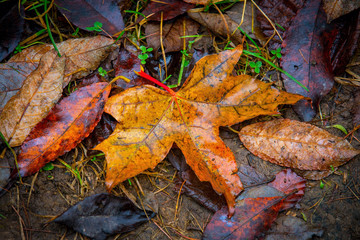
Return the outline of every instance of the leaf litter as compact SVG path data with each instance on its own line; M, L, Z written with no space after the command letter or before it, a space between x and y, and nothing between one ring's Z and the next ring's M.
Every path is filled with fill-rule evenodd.
M69 165L66 166L66 169L70 169L72 172L77 171L79 166L80 175L79 176L83 175L83 182L86 184L91 184L90 186L93 186L94 182L94 180L91 176L97 176L96 180L100 178L97 177L101 176L102 173L96 173L98 169L100 172L101 170L98 165L99 161L98 157L102 154L98 154L86 157L86 154L94 154L91 152L89 152L84 149L81 144L80 144L78 148L77 148L73 151L70 152L70 155L67 154L70 158L67 158L65 154L64 156L69 160L65 160L69 162ZM153 178L153 182L151 184L152 188L157 187L159 187L159 181L166 171L168 171L168 166L166 162L162 162L156 169L156 170L155 174L159 174L157 178L153 177L154 172L151 172L145 171L145 175L141 175L135 178L131 178L128 183L126 183L120 184L120 188L117 188L113 190L113 192L122 191L131 199L135 200L136 202L136 198L132 194L138 195L140 199L140 203L138 203L139 205L146 204L148 203L146 202L141 203L141 194L143 194L147 195L148 191L141 189L145 186L142 184L146 183L142 180L148 176L148 178L151 182ZM188 205L183 205L187 200L180 195L180 193L177 194L179 194L176 201L176 197L174 197L174 205L176 202L176 208L170 207L171 208L166 208L164 204L160 205L163 210L159 212L163 217L167 217L170 215L171 217L170 218L178 219L178 220L180 224L181 219L184 219L182 213L183 215L183 210L180 209L183 208ZM177 227L177 223L175 221L175 226L171 221L167 226L157 220L156 220L151 223L155 228L156 228L158 232L162 232L163 236L167 235L168 234L172 235L173 233L178 236L183 236L184 233L189 234L190 233L186 231L186 233L181 229ZM69 178L67 176L68 182L63 182L65 184L66 184L72 189L73 193L77 193L82 195L84 192L88 191L87 185L83 185L79 186L78 190L79 191L75 190L77 185L77 181L72 181L72 183L69 182L71 182ZM197 224L196 225L197 220L204 219L204 222L207 217L205 216L198 218L200 216L196 215L196 211L195 211L191 211L192 215L187 217L194 220L193 224L194 223L196 227L199 231L204 228L202 227L205 225ZM161 199L161 195L163 195L168 194L169 190L171 194L171 192L167 185L167 184L160 186L159 190L159 191L155 192L155 195L157 199ZM33 196L35 196L39 199L41 199L41 197L45 197L45 193L47 197L48 195L48 191L43 191L44 196L42 196L31 190L34 188L32 184L29 192L33 192ZM40 181L40 183L45 183L42 179L41 181L41 176L45 176L41 173L39 174L40 178L35 178L39 175L36 175L32 182L35 183L34 187L39 186L41 186L36 184L38 183L36 182ZM92 168L87 168L91 171L84 171L85 167L87 166L87 162L90 157L91 161ZM66 200L72 203L74 203L74 197L72 197L72 199L73 200L69 199L70 195L64 195ZM79 162L74 162L70 164L71 160L70 159L72 155L76 158L78 158ZM55 169L51 171L59 172L62 169L56 164L55 165ZM165 175L168 177L170 182L174 181L173 180L173 176L172 179L170 176L171 172L167 172ZM221 49L221 45L217 45L213 42L215 50L220 51L219 46ZM38 206L40 205L36 201L32 201L34 197L31 200L30 199L30 195L28 200L35 204L34 206ZM232 152L236 153L238 149L238 147L241 147L241 144L239 143L237 148L232 148ZM36 209L35 212L37 212L42 211L43 207ZM228 5L224 4L223 6L221 2L218 6L221 8ZM325 182L325 190L329 185L330 187L329 182ZM125 189L124 186L128 189L137 190L134 192L135 191L130 192ZM69 89L76 89L76 82L73 87L72 85ZM326 118L325 122L321 122L324 124L328 124L327 121L331 121ZM322 109L324 113L328 113L328 109ZM321 205L320 206L316 206L316 209L320 209L324 206ZM110 76L111 74L111 68L106 68L107 72L108 71L110 70ZM26 222L22 225L25 226L25 229L29 229L26 227L27 222ZM29 230L25 230L24 233L27 234L29 233ZM345 125L344 124L345 128L349 129L349 126ZM346 173L346 172L343 173L343 174L345 180ZM352 185L346 185L351 188L354 186ZM172 217L170 212L175 213L175 218L173 213ZM243 62L242 60L240 64L244 64L244 60ZM331 123L331 125L337 124L335 123ZM18 224L13 224L14 227ZM333 179L332 175L329 177ZM332 110L333 109L330 109L330 114ZM27 181L29 180L25 178L26 182ZM348 190L349 194L350 193L352 192ZM132 41L135 38L131 38ZM353 162L349 163L353 165ZM92 175L93 172L96 175ZM26 211L26 208L22 210ZM330 213L332 211L326 211ZM170 214L168 214L165 212L169 212ZM40 235L36 233L32 233L38 235ZM63 184L61 183L60 188ZM235 70L239 71L237 68ZM344 211L339 211L342 212L346 212ZM209 6L205 6L205 8L207 7ZM60 189L64 189L65 188L61 188ZM315 214L319 214L318 212ZM170 230L170 232L166 231ZM259 73L263 74L262 72ZM96 183L98 180L95 181ZM46 215L46 212L42 212L45 213ZM161 231L164 230L165 228L165 231ZM43 202L46 203L46 201ZM187 236L191 236L191 234L190 235ZM136 10L138 9L137 7ZM246 122L245 125L247 124ZM319 196L321 195L320 193ZM304 213L307 214L309 213ZM131 232L130 235L131 237Z

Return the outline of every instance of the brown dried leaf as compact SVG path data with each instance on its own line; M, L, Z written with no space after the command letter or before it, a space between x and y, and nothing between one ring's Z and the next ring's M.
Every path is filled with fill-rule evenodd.
M225 15L224 14L224 18L223 18L220 14L212 13L194 12L190 12L188 13L189 17L190 17L209 29L216 34L225 37L230 36L231 40L236 44L239 44L241 41L242 35L240 31L237 28L239 24L232 20L229 16ZM225 17L226 23L223 22ZM226 24L228 26L228 30L226 26ZM235 31L234 35L232 33Z
M165 52L170 52L179 51L183 49L183 40L181 36L193 35L197 34L199 26L196 22L186 18L181 18L171 23L167 23L163 25L163 43ZM145 33L148 37L147 36L147 41L148 47L152 47L156 52L160 47L160 23L148 23L145 29ZM195 38L186 38L186 42L192 40ZM185 35L184 33L184 29L183 27L185 23Z
M354 149L349 142L339 137L332 135L326 131L315 126L305 123L293 120L285 119L278 119L276 120L258 123L247 126L242 129L239 134L241 140L247 149L263 159L279 165L304 170L330 170L331 166L336 167L342 165L355 156L360 153L360 150Z
M8 101L4 109L0 115L0 130L11 146L20 146L33 127L45 117L56 102L60 99L62 91L62 86L64 77L65 61L65 56L59 58L55 50L52 50L45 54L41 59L38 68L30 74L24 82L22 87L18 93Z
M335 19L348 13L356 9L360 8L360 0L350 0L352 1L346 0L323 0L324 9L327 15L327 19L328 23Z
M58 49L62 55L66 55L66 60L65 75L74 73L74 74L64 80L63 86L66 86L71 79L78 79L87 76L89 73L97 68L102 60L104 60L113 49L117 47L113 44L114 40L103 36L97 36L95 37L82 38L74 39L70 39L57 44ZM9 62L28 62L37 64L45 53L53 49L53 45L49 44L39 45L33 46L24 50L10 59ZM75 73L78 69L87 69L76 73Z

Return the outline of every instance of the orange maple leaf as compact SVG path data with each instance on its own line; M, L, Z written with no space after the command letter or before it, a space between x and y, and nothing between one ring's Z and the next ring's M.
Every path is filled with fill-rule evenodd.
M209 181L216 192L224 195L227 201L230 215L234 212L235 198L243 189L240 179L236 173L237 168L234 156L230 149L226 146L219 136L219 126L228 126L261 115L278 113L277 106L281 104L293 104L304 97L280 91L270 85L247 75L231 76L234 66L238 61L242 52L242 45L231 50L225 51L218 54L206 56L198 61L191 74L178 92L167 89L167 92L150 85L140 86L128 89L121 93L110 98L106 104L105 111L110 114L119 122L113 134L94 149L105 152L107 163L106 185L109 191L119 183L144 171L149 168L153 168L166 157L174 142L182 150L187 162L201 181Z

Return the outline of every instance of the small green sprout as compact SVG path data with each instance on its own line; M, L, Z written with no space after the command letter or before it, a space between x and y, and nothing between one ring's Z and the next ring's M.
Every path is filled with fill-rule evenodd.
M324 187L324 182L323 184L322 180L320 180L320 188L323 189Z
M103 76L104 77L109 73L104 69L101 67L98 68L99 75Z
M50 162L51 163L47 163L42 169L44 171L50 171L54 169L54 165Z
M256 74L260 73L260 69L262 65L262 62L260 61L255 62L257 63L253 62L250 62L249 64L251 68L254 68L255 73L258 73Z
M74 36L78 36L79 30L79 28L76 28L75 32L70 35Z
M140 51L141 49L142 54L138 55L138 57L141 61L141 64L146 64L146 59L148 59L149 55L146 53L149 52L153 51L153 48L147 48L144 46L140 46Z
M281 50L280 46L279 48L278 48L275 50L271 50L271 52L274 56L272 59L276 58L275 57L279 59L282 57Z
M86 30L91 31L101 32L103 30L101 29L103 25L101 22L95 21L97 22L95 22L93 27L86 27Z
M330 128L331 127L339 129L341 131L346 135L348 134L347 130L343 126L339 124L334 124L336 125L328 126L325 128Z

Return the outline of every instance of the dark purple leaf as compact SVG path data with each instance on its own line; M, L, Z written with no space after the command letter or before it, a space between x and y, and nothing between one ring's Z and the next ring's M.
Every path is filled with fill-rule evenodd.
M105 240L108 236L133 230L150 219L155 216L155 213L138 209L131 201L124 197L118 197L105 193L101 193L86 198L82 201L71 207L64 213L54 220L54 222L63 224L88 237L98 240Z
M1 61L11 53L16 47L19 44L24 27L24 14L23 5L18 3L18 1L1 1L0 4L0 61ZM20 5L20 10L19 8Z
M90 149L94 147L104 140L108 138L112 133L114 130L116 126L117 122L112 116L104 112L98 124L94 129L92 133L86 138L83 141L89 150Z
M87 27L93 27L95 22L100 22L103 24L102 27L108 34L112 35L121 31L124 29L124 24L122 16L119 8L114 0L105 0L107 1L99 0L54 0L57 6L61 13L65 15L71 22L80 28L86 30Z
M297 14L287 32L283 44L283 56L281 60L281 65L283 69L289 73L309 89L309 92L296 83L284 74L282 74L285 87L288 92L302 95L311 98L312 103L306 100L301 100L294 105L293 108L303 121L310 121L316 114L318 105L322 97L330 91L334 83L329 53L324 45L325 41L332 42L335 36L327 33L327 29L326 16L321 7L321 0L307 1L304 6Z

